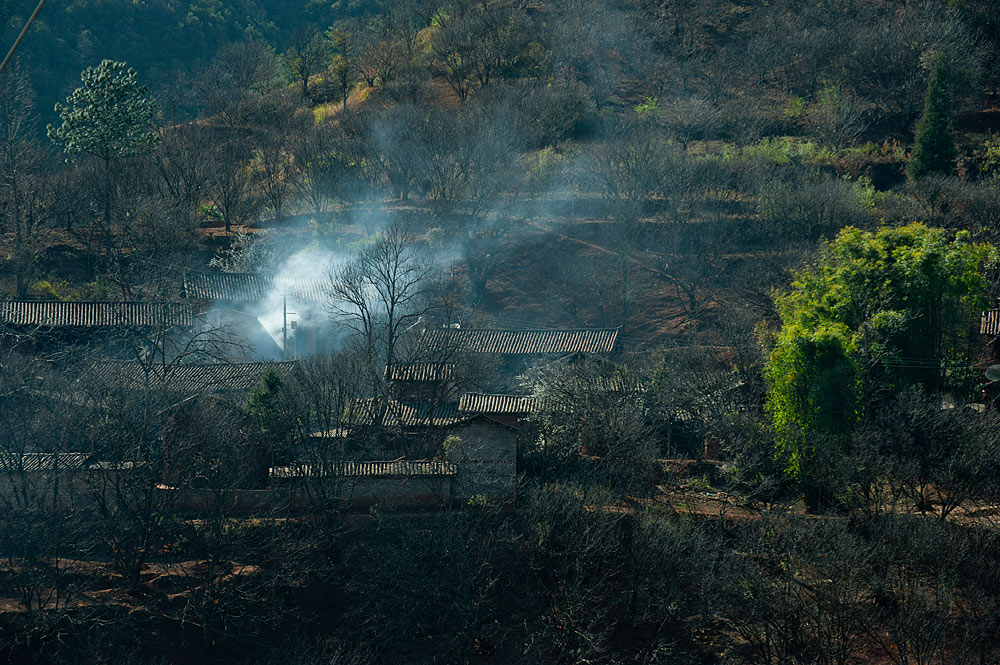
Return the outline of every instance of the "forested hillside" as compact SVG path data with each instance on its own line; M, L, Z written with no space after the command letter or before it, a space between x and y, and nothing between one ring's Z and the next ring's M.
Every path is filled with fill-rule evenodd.
M290 0L50 0L0 76L0 660L21 663L613 663L985 665L1000 660L1000 452L997 448L1000 315L1000 16L991 0ZM12 44L38 2L9 0L0 7L0 49Z

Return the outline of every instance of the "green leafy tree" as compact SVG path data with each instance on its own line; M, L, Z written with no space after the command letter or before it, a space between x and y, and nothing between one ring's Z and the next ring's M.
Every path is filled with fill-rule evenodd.
M970 326L987 302L988 285L981 269L996 256L992 246L972 243L964 231L949 239L945 230L914 223L904 227L882 229L874 233L848 227L823 247L815 264L796 274L790 291L775 297L782 325L765 371L768 387L768 407L777 431L777 452L788 473L803 484L820 479L860 418L864 405L918 384L929 391L947 390L960 394L969 390L973 357Z
M916 132L913 152L907 168L907 175L913 181L929 175L954 175L957 155L952 135L951 104L947 67L941 58L936 58L932 65L925 98L925 107Z
M110 228L113 194L113 166L117 160L153 150L160 140L154 129L155 102L148 96L148 89L138 82L136 71L125 63L105 59L97 66L86 68L81 75L83 86L75 90L67 99L66 104L56 103L55 110L63 121L60 127L48 126L48 136L70 155L86 155L98 158L103 166L104 229Z

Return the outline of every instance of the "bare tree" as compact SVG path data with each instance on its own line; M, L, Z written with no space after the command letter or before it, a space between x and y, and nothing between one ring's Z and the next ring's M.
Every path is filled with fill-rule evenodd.
M707 138L719 129L721 122L721 111L710 102L700 97L688 97L663 102L658 114L658 118L668 132L682 144L683 149L687 152L688 144L695 140Z
M13 245L10 258L15 276L15 296L24 298L34 272L35 264L44 247L42 240L43 230L47 224L49 211L45 172L46 166L42 149L32 137L32 124L35 120L33 95L26 73L21 69L20 61L15 60L12 66L0 75L0 230L13 235Z
M295 186L296 166L292 160L292 151L290 147L296 137L307 131L305 123L295 116L295 108L287 104L275 104L263 128L265 132L256 149L254 163L258 172L258 181L268 208L274 216L275 221L282 221L284 217L285 205Z
M328 123L309 129L295 144L292 159L297 172L294 182L297 191L318 217L324 215L329 207L343 192L342 182L347 176L348 167L344 147L338 140L340 134Z
M259 173L251 163L252 151L247 139L240 131L233 130L220 137L212 147L211 153L212 161L208 186L208 198L213 206L213 211L224 223L226 234L230 233L232 226L249 223L260 209L260 202L257 184Z
M386 395L383 376L392 376L393 365L400 360L401 341L404 334L428 309L428 283L432 270L421 258L411 234L405 226L396 223L386 229L352 261L343 266L331 268L328 274L328 284L331 312L341 324L353 333L355 342L368 363L374 396Z
M292 73L302 86L301 96L305 99L309 97L309 81L310 77L324 70L330 58L331 46L325 35L314 26L308 26L299 29L293 33L291 41L285 54Z
M342 101L342 110L346 110L347 99L356 82L357 72L357 61L355 53L353 33L346 26L339 26L332 29L329 34L332 47L336 53L329 71Z
M30 617L44 611L59 617L67 604L76 600L84 585L79 573L79 559L90 553L85 512L86 502L81 476L87 473L88 454L78 449L86 424L82 411L71 397L62 376L45 363L6 353L0 366L0 478L0 566L4 573L4 587L14 593L23 611Z
M357 68L362 78L369 87L374 87L377 82L384 85L392 80L404 57L404 45L394 33L395 26L389 17L381 15L372 18L366 25L355 32L353 47Z
M255 39L229 44L220 48L208 70L199 83L200 96L206 109L224 124L232 128L243 127L252 108L262 96L273 90L277 82L278 68L278 58L273 49L264 39Z
M505 76L514 74L524 59L528 44L527 15L507 3L481 3L464 0L454 4L447 13L441 15L437 32L432 43L435 60L434 71L445 80L463 103L476 90L488 87Z
M341 528L345 505L350 497L345 461L373 454L368 442L351 433L364 409L364 397L368 395L366 359L352 352L338 352L309 358L299 363L296 370L280 388L268 415L272 421L266 424L265 429L281 435L285 440L277 456L282 460L280 476L274 480L297 495L305 511L315 516L328 537L335 538Z
M190 227L200 220L199 206L208 195L208 184L212 162L209 151L205 150L205 144L214 140L213 131L196 125L182 128L162 129L160 148L152 159L152 167L158 176L159 198L168 202L171 215L180 221L182 227Z
M377 175L387 183L394 193L398 193L400 200L407 200L412 184L425 167L420 158L426 148L425 131L429 111L407 104L402 104L370 114L366 118L366 142L364 148L366 155L376 169Z

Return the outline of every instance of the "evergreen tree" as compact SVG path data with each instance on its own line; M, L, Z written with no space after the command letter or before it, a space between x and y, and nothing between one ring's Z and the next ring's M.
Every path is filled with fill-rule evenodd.
M951 175L955 174L956 152L951 131L951 98L948 81L947 67L941 58L936 58L932 66L925 98L925 107L916 132L914 149L906 171L910 180L916 180L932 174Z
M115 160L152 150L158 143L159 137L153 130L155 107L146 87L139 84L136 71L123 62L104 60L99 65L85 69L81 75L83 86L75 90L67 99L66 104L55 104L55 110L62 119L61 127L48 126L48 137L63 148L68 155L91 155L101 160L104 174L104 223L106 231L110 226L113 188L112 183L112 167Z

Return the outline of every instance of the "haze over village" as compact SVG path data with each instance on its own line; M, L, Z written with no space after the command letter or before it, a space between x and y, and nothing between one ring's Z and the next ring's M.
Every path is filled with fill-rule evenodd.
M1000 14L992 0L5 0L0 7L0 556L0 664L417 665L988 665L1000 659Z

